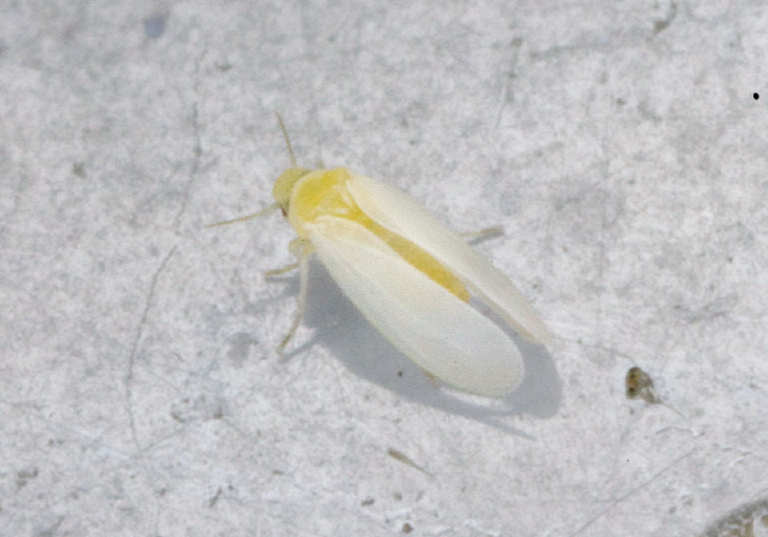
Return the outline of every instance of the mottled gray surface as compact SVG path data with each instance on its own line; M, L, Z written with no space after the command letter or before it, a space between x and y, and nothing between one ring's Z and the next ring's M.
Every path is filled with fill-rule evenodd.
M0 536L284 536L391 535L600 537L717 535L718 520L768 497L768 424L766 307L768 302L768 110L768 9L763 1L457 2L59 2L0 2L0 376ZM508 234L477 245L518 284L562 341L551 350L528 349L529 379L502 407L441 392L367 326L315 264L309 313L284 360L273 351L290 324L298 284L294 275L267 284L262 272L292 262L286 246L294 234L279 216L210 230L203 225L260 209L288 159L273 111L283 113L300 161L346 166L405 188L458 230L504 224ZM650 375L662 404L626 399L623 378L634 364Z

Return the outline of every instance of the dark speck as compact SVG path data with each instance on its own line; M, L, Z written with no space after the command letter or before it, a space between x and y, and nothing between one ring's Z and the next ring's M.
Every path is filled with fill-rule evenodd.
M144 30L146 38L155 39L160 37L165 33L167 20L167 16L164 14L156 14L144 20Z
M78 162L80 161L73 163L72 169L73 173L78 177L80 178L84 178L86 177L86 173L85 164L84 162Z
M654 22L654 29L655 33L659 33L664 30L669 26L670 22L667 20L658 20Z
M17 472L16 486L20 489L27 485L28 482L38 476L38 471L37 467L33 467L29 468L25 468Z

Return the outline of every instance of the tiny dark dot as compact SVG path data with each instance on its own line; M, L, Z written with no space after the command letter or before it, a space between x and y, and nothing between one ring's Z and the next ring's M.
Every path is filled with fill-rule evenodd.
M167 18L165 14L156 14L149 18L144 20L144 30L146 38L155 39L160 37L165 33Z
M757 100L758 100L760 96L759 95L758 93L754 93L753 96L754 99Z
M80 178L85 178L86 176L86 172L85 163L80 161L73 163L72 170L75 175Z

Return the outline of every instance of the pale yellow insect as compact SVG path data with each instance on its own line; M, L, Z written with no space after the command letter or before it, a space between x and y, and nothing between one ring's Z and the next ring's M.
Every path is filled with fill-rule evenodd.
M290 250L298 259L298 263L269 274L274 274L299 267L301 286L297 315L280 348L284 347L295 331L304 312L308 281L308 257L314 253L350 300L381 334L428 373L454 387L474 394L497 397L507 395L518 387L524 375L524 366L519 350L508 334L469 303L473 296L487 305L520 335L536 343L548 342L551 336L528 302L505 275L410 196L394 187L344 168L312 169L298 167L282 119L277 115L293 164L276 180L272 192L276 202L266 210L222 223L247 220L279 207L299 236L291 242Z

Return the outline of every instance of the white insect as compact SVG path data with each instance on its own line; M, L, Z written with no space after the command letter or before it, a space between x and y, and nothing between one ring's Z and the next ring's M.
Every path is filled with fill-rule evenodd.
M472 295L486 304L517 332L531 342L543 344L551 340L550 334L529 303L505 275L406 193L384 183L342 168L326 169L298 168L284 124L278 114L279 121L293 165L275 181L272 194L277 202L264 211L221 223L225 224L250 219L279 207L299 236L289 246L299 262L273 274L300 267L301 285L296 318L280 346L281 351L295 332L305 309L308 280L308 258L314 252L341 289L374 327L395 347L431 375L458 389L482 396L499 397L509 394L519 386L524 376L524 364L517 346L506 332L468 303Z

